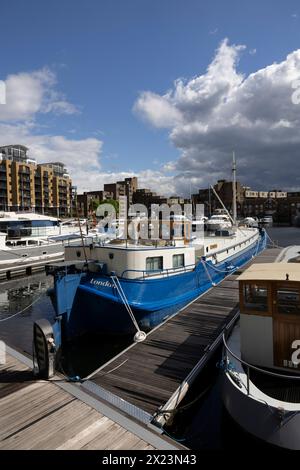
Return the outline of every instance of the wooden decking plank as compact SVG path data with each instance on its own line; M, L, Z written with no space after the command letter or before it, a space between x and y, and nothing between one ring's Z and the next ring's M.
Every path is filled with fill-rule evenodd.
M28 384L22 389L13 389L11 393L0 398L0 450L39 449L79 449L83 448L106 449L126 449L135 448L149 450L154 447L126 429L100 413L50 381L35 381ZM28 371L27 367L8 355L6 365L0 372L0 380L3 388L7 385L5 380L9 380L11 384L19 383L21 377L20 372Z

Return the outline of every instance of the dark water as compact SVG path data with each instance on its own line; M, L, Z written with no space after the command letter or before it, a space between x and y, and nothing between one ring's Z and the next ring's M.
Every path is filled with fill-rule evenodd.
M39 273L25 278L16 279L0 283L0 339L5 341L8 345L13 347L28 354L32 355L33 323L40 318L47 318L52 324L55 313L50 298L47 294L47 289L53 286L53 280L52 276L47 276L43 273ZM92 372L100 366L125 348L132 342L132 338L111 336L107 335L91 335L88 337L84 337L75 343L67 346L63 351L62 364L63 370L70 376L78 375L80 377L84 377ZM20 314L16 315L17 312L21 312Z
M262 445L240 431L224 413L220 397L220 378L216 364L220 357L216 356L186 399L182 405L186 406L175 417L172 425L168 430L172 437L177 437L185 445L194 449L220 449L225 448L238 442L240 447L252 447ZM34 321L39 318L46 318L53 322L54 311L46 291L52 284L52 277L44 274L37 274L29 277L0 283L0 339L5 340L8 344L31 355L32 349L32 331ZM83 378L132 343L132 338L123 338L97 335L84 338L65 349L63 362L64 370L70 375L78 375ZM290 227L268 228L269 236L281 246L300 245L300 228ZM9 317L26 308L24 312L14 317Z

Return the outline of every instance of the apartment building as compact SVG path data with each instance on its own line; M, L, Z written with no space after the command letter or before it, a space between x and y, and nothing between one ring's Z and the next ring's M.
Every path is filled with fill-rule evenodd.
M138 181L137 177L131 177L129 178L125 178L125 180L116 182L117 183L110 183L104 184L104 191L106 191L113 194L113 199L118 200L119 200L120 196L125 196L127 197L128 205L131 205L133 202L133 194L137 191L138 187Z
M297 197L297 193L287 192L275 189L268 191L256 191L247 186L243 186L240 182L236 182L237 206L237 213L238 217L256 216L260 217L264 215L273 215L277 214L280 219L283 219L287 222L291 220L292 216L296 214L299 206L300 198ZM215 209L220 207L220 203L212 190L206 189L200 189L198 193L193 195L193 199L194 203L204 203L206 216L212 214ZM231 181L220 180L214 185L214 189L228 210L232 211L233 194Z
M35 211L60 216L66 216L70 214L72 203L72 182L64 164L59 162L38 164L35 160L28 157L28 148L22 145L9 145L0 147L0 210L7 211Z
M77 196L77 207L78 215L82 216L87 217L89 213L93 212L96 205L105 200L114 199L114 193L112 192L102 190L96 191L92 191L86 192Z

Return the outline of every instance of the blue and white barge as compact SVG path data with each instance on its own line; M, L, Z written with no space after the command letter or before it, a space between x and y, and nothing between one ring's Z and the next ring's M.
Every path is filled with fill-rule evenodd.
M94 243L88 245L75 244L65 247L65 262L50 267L49 271L54 277L54 287L51 296L63 337L69 340L89 331L116 334L130 334L136 330L132 315L142 330L148 331L178 311L201 294L243 265L263 250L267 244L265 231L254 228L244 228L229 232L216 234L204 238L201 244L184 240L141 240L137 243L126 240L115 240L105 245Z

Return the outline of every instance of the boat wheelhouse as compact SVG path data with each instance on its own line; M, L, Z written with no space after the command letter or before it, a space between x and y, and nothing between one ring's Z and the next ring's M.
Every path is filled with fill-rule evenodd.
M283 262L264 264L254 264L239 277L240 307L240 319L229 338L224 340L224 354L223 399L225 407L234 420L248 432L271 444L290 449L300 449L300 281L300 268L299 263Z
M296 263L283 263L254 264L239 277L240 293L240 307L241 357L246 361L259 366L277 369L278 368L286 370L291 368L295 370L298 366L293 363L291 359L295 351L294 342L298 340L300 345L300 266Z

